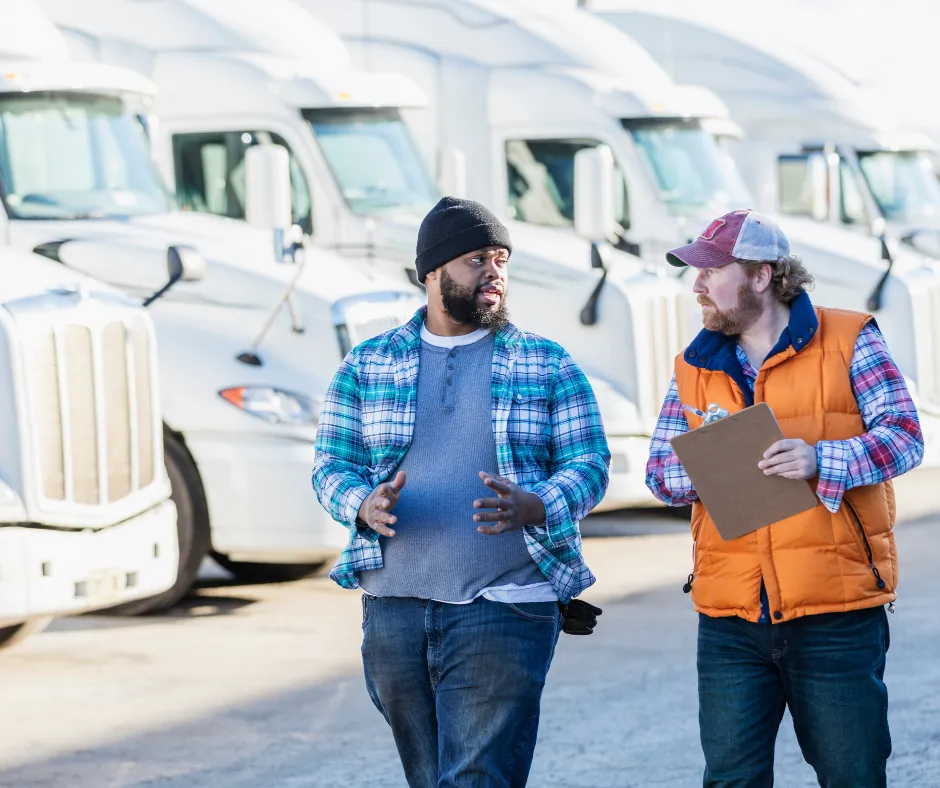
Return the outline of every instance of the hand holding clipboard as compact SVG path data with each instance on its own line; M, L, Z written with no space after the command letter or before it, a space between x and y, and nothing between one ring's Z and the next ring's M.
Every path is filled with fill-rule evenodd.
M699 498L724 539L732 539L814 508L818 500L811 486L804 480L788 479L778 475L767 475L757 466L768 448L784 437L769 406L765 403L760 403L729 416L709 420L702 426L674 438L670 441Z

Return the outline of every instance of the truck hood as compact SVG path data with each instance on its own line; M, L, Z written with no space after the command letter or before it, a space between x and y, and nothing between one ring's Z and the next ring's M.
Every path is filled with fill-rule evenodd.
M220 277L222 268L250 278L258 277L288 283L297 271L295 266L276 262L274 254L273 235L239 221L201 214L177 212L118 220L86 220L30 222L22 221L11 223L11 236L17 239L17 246L33 248L44 243L67 240L80 241L84 247L96 249L98 254L141 256L151 260L155 271L160 271L160 260L165 260L167 248L172 245L193 247L208 263L206 279ZM316 247L307 247L308 262L297 286L298 291L306 291L328 302L364 293L399 291L414 295L399 283L349 264L338 255ZM109 279L119 286L121 282Z
M8 301L37 295L50 290L64 289L73 290L84 288L90 291L110 293L117 298L124 298L118 291L85 275L39 255L20 251L7 247L0 247L0 302Z

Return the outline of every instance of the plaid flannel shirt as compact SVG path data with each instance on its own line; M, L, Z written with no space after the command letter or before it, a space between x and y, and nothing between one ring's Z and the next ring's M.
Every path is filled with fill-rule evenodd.
M881 333L874 321L869 321L861 331L855 345L849 371L853 390L866 430L865 434L847 440L821 441L816 444L818 474L817 495L829 512L837 513L846 489L882 483L915 468L923 458L923 438L916 410L901 374L891 356ZM697 500L696 493L669 442L671 438L689 431L688 424L673 376L652 439L646 479L648 487L659 500L671 506L688 505ZM737 357L752 392L758 371L753 368L740 346L736 346Z
M496 443L499 473L542 499L547 517L542 526L524 526L523 533L528 552L564 603L596 582L582 556L579 523L602 498L607 488L610 456L597 402L586 377L558 344L509 326L496 332L491 386L493 402L492 426ZM360 506L373 489L393 476L410 446L414 428L421 327L427 311L423 306L408 324L360 344L344 359L326 394L317 431L313 484L320 502L333 518L349 530L350 541L331 571L331 578L344 588L358 588L357 572L383 566L378 532L356 522Z

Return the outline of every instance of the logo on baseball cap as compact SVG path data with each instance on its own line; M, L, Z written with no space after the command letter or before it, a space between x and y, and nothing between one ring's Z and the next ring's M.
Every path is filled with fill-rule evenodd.
M789 255L789 244L782 230L765 215L749 209L734 211L712 221L702 234L690 244L673 250L666 254L667 261L672 265L681 267L687 265L697 268L716 268L736 261L773 262Z

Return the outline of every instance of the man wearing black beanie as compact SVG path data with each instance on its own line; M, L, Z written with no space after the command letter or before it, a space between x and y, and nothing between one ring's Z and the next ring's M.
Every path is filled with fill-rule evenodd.
M347 355L326 395L318 425L313 483L321 504L350 532L350 542L330 574L344 588L363 588L363 660L369 696L390 725L411 788L446 786L525 786L535 748L541 694L560 630L589 634L594 613L578 620L568 603L595 581L582 556L578 522L602 499L608 483L609 453L596 400L584 375L559 345L511 325L506 305L511 244L507 229L482 204L445 196L425 218L418 233L416 267L429 301L406 325L360 344Z

